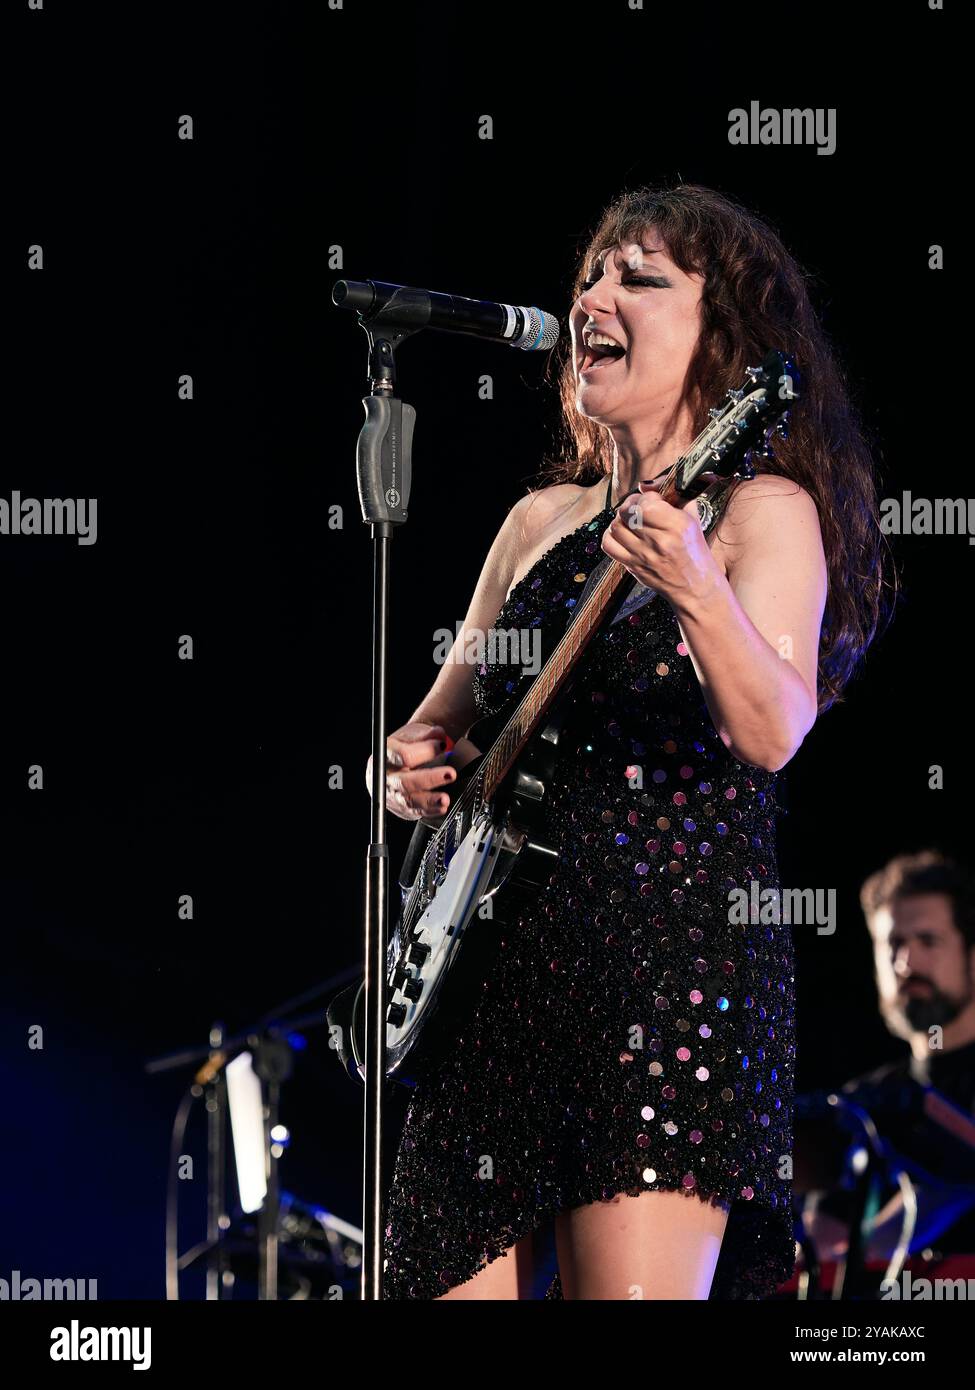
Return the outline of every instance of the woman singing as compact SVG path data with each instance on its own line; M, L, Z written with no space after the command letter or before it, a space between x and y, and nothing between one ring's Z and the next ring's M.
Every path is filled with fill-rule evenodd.
M768 225L703 186L628 191L606 211L578 266L560 393L570 448L552 480L515 503L492 543L454 650L410 720L388 738L387 807L402 819L437 818L447 810L456 768L479 752L463 737L477 717L515 708L530 679L502 664L472 665L463 658L473 635L516 628L560 636L591 568L609 555L658 596L600 633L586 651L547 809L547 833L561 857L543 891L500 931L502 944L480 998L445 1057L412 1093L389 1196L384 1291L393 1299L525 1299L534 1242L552 1222L560 1271L547 1296L586 1300L764 1298L789 1277L795 1264L790 1182L796 1048L793 951L789 926L740 920L728 907L733 889L778 887L776 774L791 761L820 713L836 701L885 617L887 581L871 460L798 266ZM707 423L707 412L773 347L797 364L802 396L757 477L721 488L718 521L705 535L695 502L676 506L643 485L668 471Z

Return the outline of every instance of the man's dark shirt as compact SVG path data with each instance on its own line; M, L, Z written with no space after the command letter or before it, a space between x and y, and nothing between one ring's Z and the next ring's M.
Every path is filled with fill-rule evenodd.
M975 1252L975 1152L944 1130L923 1112L925 1087L932 1087L969 1117L975 1119L975 1042L952 1050L932 1051L919 1062L909 1051L898 1060L847 1081L840 1091L870 1114L883 1140L892 1148L916 1185L937 1197L937 1181L972 1187L965 1211L966 1198L956 1192L951 1200L960 1208L958 1218L931 1243L944 1252ZM850 1210L850 1193L834 1190L822 1200L821 1209L845 1221ZM884 1189L883 1205L896 1190L892 1184ZM925 1175L931 1175L932 1183L925 1182Z

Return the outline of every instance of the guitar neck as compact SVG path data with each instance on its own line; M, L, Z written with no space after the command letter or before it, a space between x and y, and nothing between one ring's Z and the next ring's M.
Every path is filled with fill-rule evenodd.
M483 799L490 802L521 751L563 688L593 636L617 610L633 577L620 562L604 557L602 573L593 582L591 591L576 612L554 651L501 733L483 758L479 774ZM701 519L702 530L708 535L722 514L727 497L727 478L709 487L701 495L708 505ZM692 491L690 482L684 496Z
M608 559L605 570L594 583L591 592L572 619L561 639L500 735L485 755L480 770L483 797L487 802L492 799L511 767L562 689L587 646L608 615L614 610L623 591L633 579L622 563Z

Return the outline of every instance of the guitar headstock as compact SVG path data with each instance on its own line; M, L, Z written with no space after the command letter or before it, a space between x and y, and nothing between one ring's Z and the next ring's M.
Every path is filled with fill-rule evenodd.
M710 410L710 422L675 466L674 485L679 496L685 499L693 498L709 484L701 475L708 473L726 477L750 478L755 476L754 458L771 457L770 440L773 433L786 434L786 423L792 403L798 399L798 375L791 359L777 350L771 350L759 367L748 367L746 381L740 388L729 390L723 404Z

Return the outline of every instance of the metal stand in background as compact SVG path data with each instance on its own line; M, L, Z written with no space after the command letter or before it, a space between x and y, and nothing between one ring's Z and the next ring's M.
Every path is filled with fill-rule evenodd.
M283 1150L274 1137L279 1121L280 1088L293 1071L292 1049L283 1038L266 1036L262 1038L252 1037L251 1042L255 1071L261 1079L264 1103L265 1152L267 1193L258 1217L259 1263L259 1300L276 1301L278 1297L278 1252L280 1201L280 1187L277 1160Z
M158 1074L195 1066L192 1084L181 1106L175 1132L182 1136L191 1094L205 1095L207 1144L207 1238L184 1257L177 1256L178 1228L167 1218L167 1240L173 1247L167 1254L168 1298L178 1297L178 1272L201 1258L206 1258L206 1299L220 1300L226 1297L225 1279L228 1263L224 1241L230 1224L227 1206L227 1064L243 1051L251 1051L255 1072L261 1081L267 1192L258 1214L258 1295L261 1300L278 1299L278 1251L281 1198L277 1161L284 1149L275 1139L282 1084L293 1072L293 1053L287 1034L325 1025L324 1009L316 1009L300 1016L286 1017L295 1008L329 996L359 974L359 967L350 967L291 999L242 1032L228 1038L222 1022L213 1023L207 1048L184 1049L150 1060L145 1066L146 1074ZM348 1234L355 1228L342 1226Z
M224 1250L221 1238L222 1227L226 1220L226 1171L225 1164L227 1091L224 1070L225 1057L223 1053L225 1031L222 1022L215 1022L210 1029L209 1078L205 1086L205 1102L207 1121L207 1245L206 1299L214 1302L223 1298L225 1262Z

